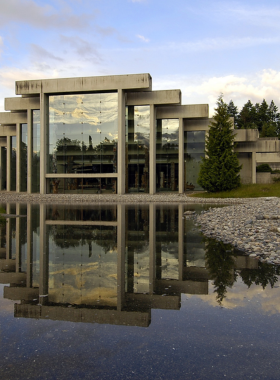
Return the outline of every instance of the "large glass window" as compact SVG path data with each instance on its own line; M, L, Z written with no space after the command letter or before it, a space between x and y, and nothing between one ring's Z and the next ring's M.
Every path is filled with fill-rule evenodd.
M52 96L49 97L49 130L48 153L48 173L59 173L57 174L71 173L80 174L113 173L117 173L117 152L118 130L118 100L117 93L98 93L96 94L84 94Z
M20 149L20 175L21 173L20 180L20 191L25 192L27 191L27 143L28 145L27 136L27 124L21 124Z
M99 193L97 194L106 193L116 193L117 183L117 178L91 178L88 177L84 178L49 178L49 192L54 194L81 193L85 194L88 193Z
M179 119L164 119L162 120L157 120L156 154L156 183L157 191L178 191L178 155L179 133Z
M201 186L198 185L197 181L200 168L201 160L205 155L204 150L205 152L205 131L184 131L184 148L185 182L185 191L192 190L202 190Z
M40 110L33 110L32 119L32 146L33 144L32 150L33 154L32 155L32 166L31 170L32 176L32 193L39 193L40 191Z
M16 191L16 157L17 153L16 142L16 136L12 136L11 139L11 159L10 157L11 167L10 178L11 182L10 186L11 186L10 190L12 191Z
M126 192L142 192L149 193L149 154L150 132L150 106L128 106L126 109L126 146L127 144L126 153Z
M6 190L7 188L7 174L6 176L7 170L7 148L5 147L1 147L1 190Z

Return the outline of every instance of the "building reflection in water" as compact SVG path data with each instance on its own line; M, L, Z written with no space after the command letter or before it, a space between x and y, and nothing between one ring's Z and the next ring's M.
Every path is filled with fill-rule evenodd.
M184 218L184 211L192 209L202 210L202 206L152 204L146 205L127 205L123 204L107 205L6 205L7 214L21 215L21 217L10 217L1 227L0 270L0 283L11 284L4 287L4 297L13 300L20 300L15 305L14 313L15 317L61 320L80 322L148 326L151 321L151 308L180 310L181 294L208 294L208 284L221 270L216 261L212 266L213 252L212 245L202 237L191 221ZM226 275L227 280L234 280L234 273L245 270L247 278L250 270L257 271L259 265L257 261L231 252ZM219 301L226 295L222 287L218 291Z

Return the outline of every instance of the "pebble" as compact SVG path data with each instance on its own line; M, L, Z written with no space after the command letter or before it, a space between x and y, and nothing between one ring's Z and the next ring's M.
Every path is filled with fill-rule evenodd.
M258 198L253 201L232 205L227 207L213 208L203 213L192 216L198 226L200 226L202 233L208 237L217 238L225 242L229 242L244 253L261 261L265 261L280 266L280 198L275 197L269 198Z

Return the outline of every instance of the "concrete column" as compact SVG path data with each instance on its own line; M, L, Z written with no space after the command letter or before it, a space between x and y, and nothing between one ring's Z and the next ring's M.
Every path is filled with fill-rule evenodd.
M125 153L126 149L125 134L125 94L123 90L118 90L118 182L117 184L118 194L124 194L125 192L125 172L126 174L125 167Z
M149 180L150 194L155 194L156 192L156 109L154 105L150 105L150 142L149 163L149 169L150 171L149 176Z
M16 219L16 272L19 273L21 268L21 256L20 237L20 219L18 216ZM16 214L19 215L20 213L20 205L18 202L16 205Z
M7 138L7 166L6 170L7 176L7 191L11 191L11 154L12 150L11 145L11 138L9 135Z
M256 184L256 152L252 152L252 184Z
M16 126L16 192L20 192L21 190L21 147L21 131L22 129L21 124L17 123Z
M179 268L179 281L183 281L184 263L184 223L185 219L183 217L184 209L184 205L179 203L178 208L179 206L178 215L178 248Z
M28 109L30 110L27 110L27 137L28 141L27 146L27 193L31 193L32 191L32 166L33 146L33 137L32 118L32 110Z
M178 180L178 187L179 193L184 193L184 131L183 118L179 118L179 148L178 167L179 165L178 172L179 177Z
M46 177L45 179L46 171L46 145L48 142L48 129L49 125L48 118L48 96L42 92L41 91L40 98L40 194L45 194L46 192Z
M150 203L149 206L149 294L153 294L155 290L156 267L156 206L154 203Z
M3 187L2 180L2 163L3 165L2 160L2 150L1 152L2 147L0 145L0 191L1 191Z
M43 305L48 302L48 281L49 263L49 259L47 249L46 238L47 240L46 233L46 205L42 204L40 206L40 269L39 292L39 303Z
M118 223L117 228L117 250L118 254L117 263L117 311L122 311L125 300L125 204L118 204L117 209L117 219Z

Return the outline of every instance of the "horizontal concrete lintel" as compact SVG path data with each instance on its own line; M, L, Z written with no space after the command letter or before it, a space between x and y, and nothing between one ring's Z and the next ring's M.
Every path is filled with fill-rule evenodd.
M3 125L11 125L19 123L27 123L27 112L0 112L0 124Z
M157 110L157 119L180 118L208 118L209 116L209 105L207 104L196 104L194 105L183 105L162 107L158 107Z
M174 104L181 104L181 90L163 90L161 91L157 91L135 92L131 92L127 93L126 105L131 106L150 105L154 105L167 104L165 105Z
M81 77L75 78L64 78L50 79L36 80L16 81L16 95L22 95L46 93L52 94L59 93L70 93L102 91L111 91L123 89L125 90L142 89L152 89L152 80L150 74L143 74L121 75L109 76Z
M280 140L258 140L255 142L240 142L236 145L235 150L237 152L247 152L268 153L278 153L280 150Z
M17 287L11 287L5 286L4 289L4 298L6 298L12 300L20 300L31 301L36 298L39 299L39 288L35 288Z
M47 225L69 225L78 226L82 225L95 226L116 226L119 224L115 221L81 221L53 220L48 220L44 223Z
M0 135L1 137L16 136L16 126L14 125L8 126L4 126L0 125Z
M280 152L266 153L267 152L263 153L256 153L256 162L259 163L279 163L280 161Z
M236 129L235 131L234 129L235 137L235 142L250 142L257 141L258 137L259 137L259 133L257 129Z
M19 111L31 109L40 109L40 98L39 96L37 97L27 97L23 98L21 97L5 98L5 110L8 111Z
M53 173L49 173L45 175L45 178L117 178L119 174L115 173L107 173L89 174L73 174L68 173L64 174Z

